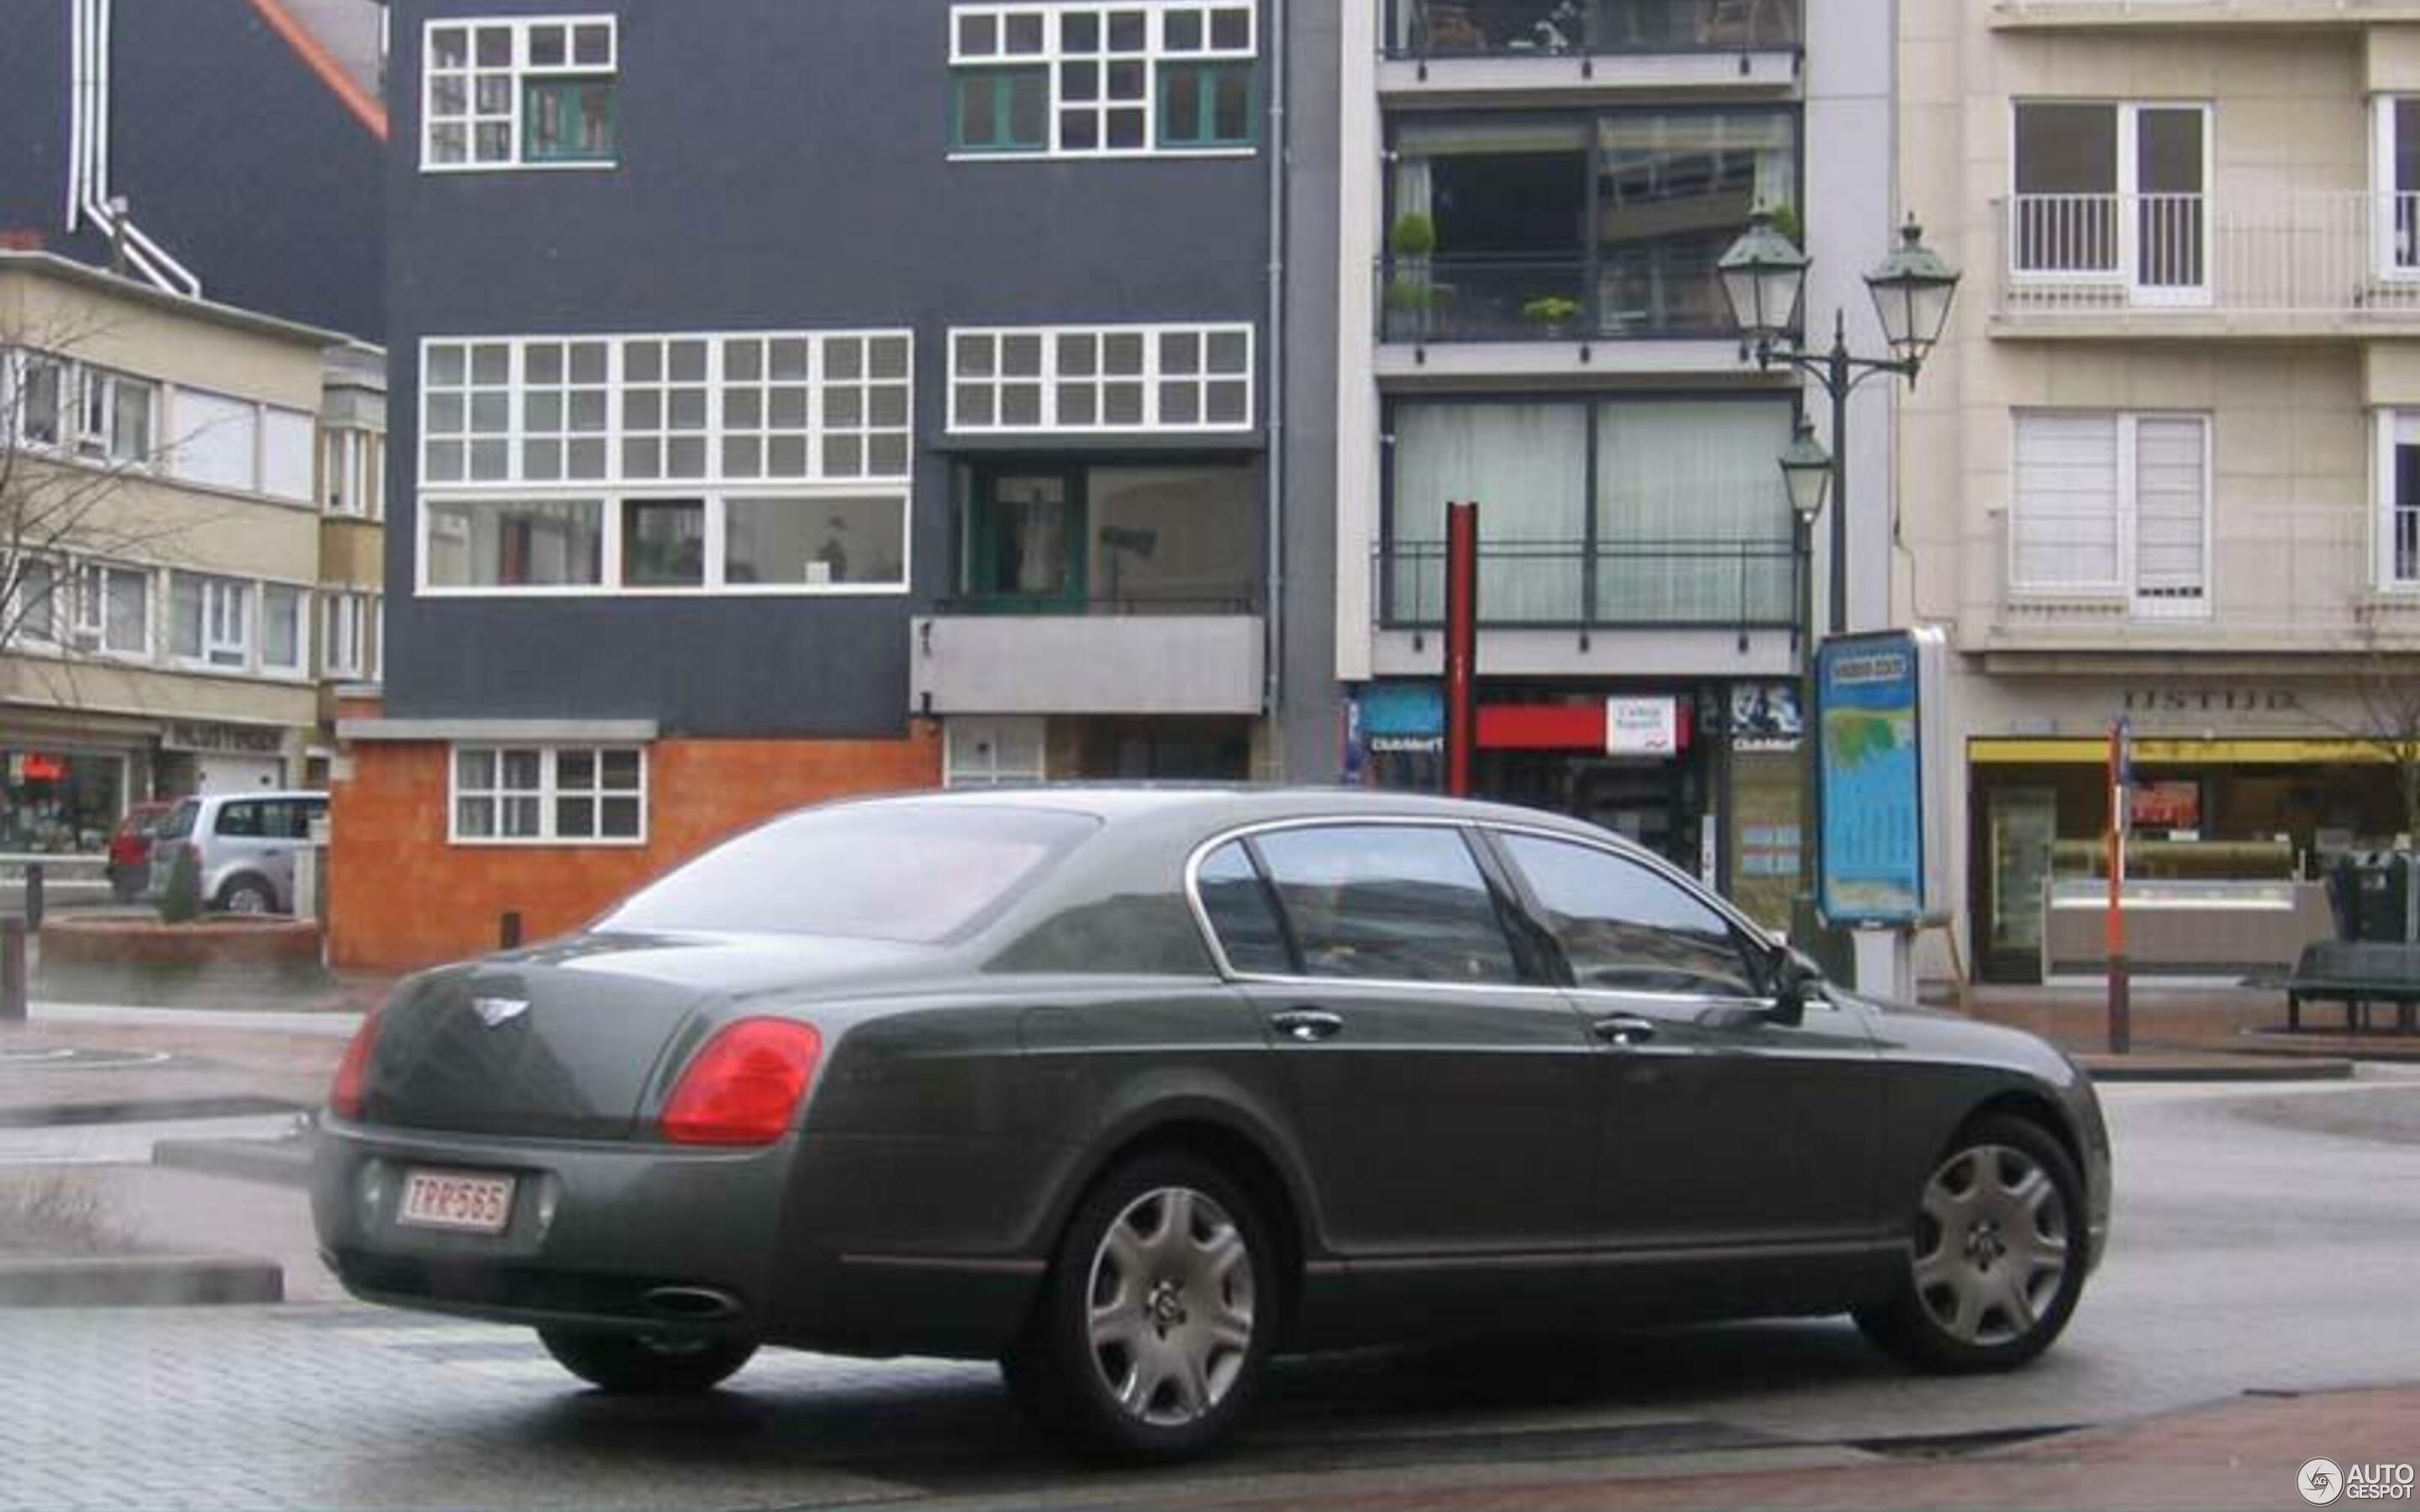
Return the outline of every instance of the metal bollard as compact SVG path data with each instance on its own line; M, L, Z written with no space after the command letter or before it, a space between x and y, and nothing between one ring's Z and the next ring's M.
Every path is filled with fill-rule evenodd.
M45 869L43 863L37 861L27 863L24 869L23 900L24 923L27 930L38 933L42 926L45 910Z
M27 937L24 922L21 919L0 918L0 1022L23 1022L27 1016Z
M500 947L505 949L519 949L522 939L522 918L519 911L505 911L500 917Z

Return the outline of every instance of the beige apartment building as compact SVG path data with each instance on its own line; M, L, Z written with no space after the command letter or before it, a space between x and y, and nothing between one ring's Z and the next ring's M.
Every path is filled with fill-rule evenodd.
M168 293L41 252L0 252L0 580L7 594L0 662L0 852L96 854L126 806L147 799L325 780L324 686L376 676L382 392L378 357L330 332Z
M2111 801L2103 764L2112 723L2126 718L2137 741L2130 872L2208 912L2168 968L2223 971L2262 963L2282 901L2335 849L2392 840L2405 825L2392 769L2364 739L2379 723L2364 687L2413 676L2420 648L2420 5L2398 0L1931 0L1900 8L1900 193L1965 272L1952 332L1900 409L1893 617L1947 625L1956 651L1958 927L1984 975L2011 980L2096 964L2059 926L2058 891L2090 893Z

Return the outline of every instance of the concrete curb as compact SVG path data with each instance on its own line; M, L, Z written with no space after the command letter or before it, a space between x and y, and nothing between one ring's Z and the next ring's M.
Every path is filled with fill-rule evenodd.
M275 1261L246 1256L136 1255L66 1258L0 1259L0 1306L52 1307L275 1304L284 1301L284 1271Z
M153 1142L151 1162L156 1165L302 1190L310 1183L313 1141L307 1136L275 1140L214 1139L165 1139Z
M2267 1083L2350 1080L2354 1071L2352 1060L2334 1057L2231 1055L2219 1054L2181 1056L2152 1053L2140 1055L2086 1054L2075 1057L2097 1083L2143 1082L2197 1083L2219 1082Z
M247 1094L207 1097L0 1104L0 1129L85 1126L305 1113L306 1107L292 1101Z

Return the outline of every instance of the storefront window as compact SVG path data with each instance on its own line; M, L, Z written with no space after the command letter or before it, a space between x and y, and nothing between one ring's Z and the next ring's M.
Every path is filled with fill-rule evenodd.
M124 807L125 763L120 756L10 748L5 750L5 804L0 804L0 852L99 854Z

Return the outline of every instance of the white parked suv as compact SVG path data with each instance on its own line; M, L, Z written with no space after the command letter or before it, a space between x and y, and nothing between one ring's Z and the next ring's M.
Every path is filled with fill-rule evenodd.
M311 821L328 810L327 794L298 791L259 791L187 796L161 820L154 835L148 892L155 897L164 893L179 853L190 846L195 853L201 897L207 905L238 913L294 913L294 853L309 843Z

